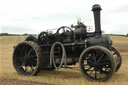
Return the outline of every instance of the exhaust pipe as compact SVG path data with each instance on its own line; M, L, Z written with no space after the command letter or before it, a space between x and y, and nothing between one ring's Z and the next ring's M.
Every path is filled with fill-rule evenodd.
M101 29L100 18L100 10L102 10L100 6L101 5L96 4L92 6L92 10L94 15L95 27L95 29L96 37L100 37L102 33Z

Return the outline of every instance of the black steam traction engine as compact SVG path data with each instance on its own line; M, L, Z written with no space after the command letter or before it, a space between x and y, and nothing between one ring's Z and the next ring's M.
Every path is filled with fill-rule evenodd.
M102 35L102 33L100 25L100 12L101 8L100 5L96 4L97 5L93 5L92 10L94 12L95 28L95 32L91 33L88 33L86 28L88 28L84 24L80 22L75 26L67 27L68 26L63 26L59 28L56 32L57 33L52 33L47 31L45 32L41 32L38 37L38 38L33 37L35 36L28 36L25 40L25 41L20 43L16 46L15 47L13 55L13 63L14 67L19 74L26 75L35 75L41 70L52 70L63 67L68 68L70 68L69 65L74 65L78 62L79 62L79 66L82 73L87 79L92 80L100 81L104 81L108 79L112 76L113 73L118 71L121 65L121 58L120 54L112 45L112 40L107 36Z

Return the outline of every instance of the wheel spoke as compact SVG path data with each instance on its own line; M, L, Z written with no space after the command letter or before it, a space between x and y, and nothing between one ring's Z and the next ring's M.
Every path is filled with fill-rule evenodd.
M88 66L88 64L83 64L83 66Z
M97 71L95 69L95 78L97 78Z
M36 58L36 55L31 55L31 58Z
M25 56L27 56L27 52L25 48Z
M92 65L96 64L90 60L88 60L88 64L89 63Z
M88 74L90 75L96 70L90 70L92 71Z
M107 63L103 62L105 63L99 63L98 65L102 66L109 65L109 63L105 62Z
M32 50L32 48L31 48L28 53L27 56L29 56L31 54Z
M99 69L99 78L101 81L101 73Z
M90 70L92 67L91 66L87 69L84 70L89 71L90 71Z
M94 55L92 57L95 63L96 63L96 54L95 53L91 54Z
M103 53L98 60L97 63L99 63L103 57L104 55Z

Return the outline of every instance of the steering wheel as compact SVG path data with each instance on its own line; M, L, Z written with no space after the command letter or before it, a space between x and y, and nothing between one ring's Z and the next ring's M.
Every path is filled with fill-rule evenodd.
M60 27L57 31L56 34L62 34L68 32L73 33L73 30L70 28L66 26L64 26ZM60 32L61 31L63 32Z

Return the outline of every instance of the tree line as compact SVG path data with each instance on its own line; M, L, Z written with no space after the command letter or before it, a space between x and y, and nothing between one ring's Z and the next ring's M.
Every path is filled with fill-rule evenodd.
M0 36L23 36L34 35L38 35L36 34L30 34L26 33L22 34L14 34L4 33L0 33ZM121 36L128 37L128 32L126 35L114 34L110 34L108 35L115 36Z

